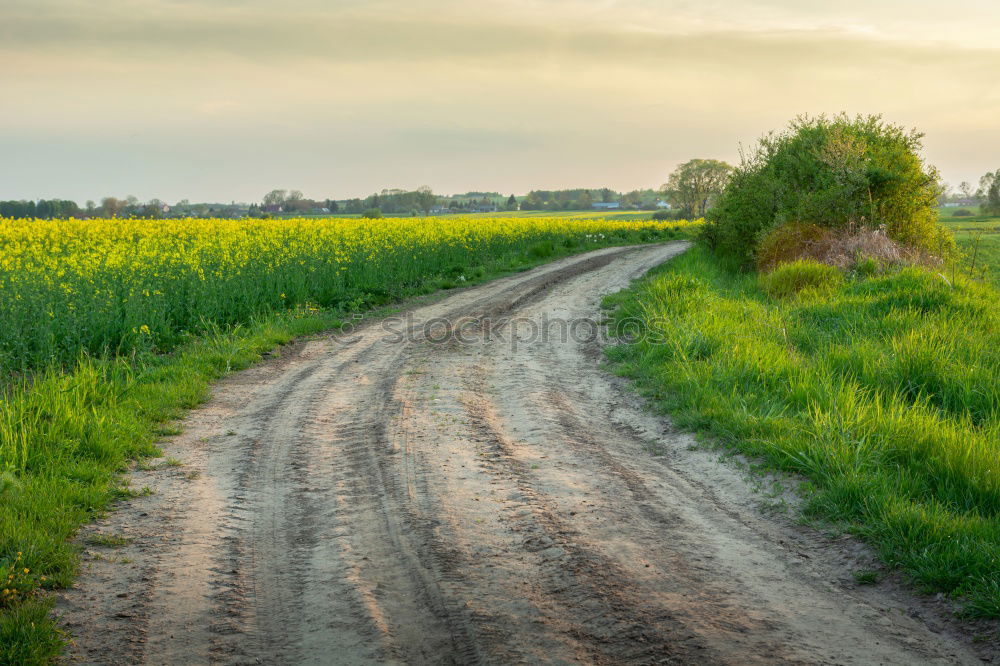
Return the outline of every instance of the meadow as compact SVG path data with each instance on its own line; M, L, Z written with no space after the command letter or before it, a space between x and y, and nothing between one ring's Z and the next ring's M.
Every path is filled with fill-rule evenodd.
M804 515L857 535L871 544L888 568L902 570L921 590L952 595L969 617L1000 617L1000 350L1000 299L995 288L976 279L913 267L881 273L844 275L829 265L789 264L766 276L726 271L708 250L698 246L607 301L616 318L644 321L645 335L608 351L621 373L634 379L645 394L680 426L708 435L708 441L747 454L767 467L794 473L801 481ZM876 574L858 571L859 580L874 581Z
M960 271L977 279L992 283L995 287L1000 287L1000 217L979 215L966 217L955 217L946 209L942 209L941 222L953 232L959 247L964 255L957 263L957 267Z
M570 254L607 246L660 241L683 237L698 223L535 217L451 218L224 220L0 220L0 368L3 374L0 408L0 664L47 663L59 653L63 640L50 617L51 597L39 591L70 585L77 568L78 548L71 539L79 526L105 510L111 501L144 492L127 486L121 476L133 459L156 454L155 440L175 431L165 423L204 400L211 380L257 361L262 353L299 336L337 328L356 313L418 295L478 282Z

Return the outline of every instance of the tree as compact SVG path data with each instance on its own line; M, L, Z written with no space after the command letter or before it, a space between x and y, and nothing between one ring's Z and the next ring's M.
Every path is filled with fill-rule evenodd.
M517 200L513 192L507 200L506 206L507 210L511 210L512 211L517 209Z
M621 202L624 207L635 208L639 208L641 205L641 192L636 189L625 194L621 198Z
M959 187L959 192L963 198L968 199L972 199L975 193L974 192L971 184L967 181L963 181Z
M662 188L663 193L673 205L690 215L696 217L703 217L710 204L721 194L733 170L732 166L722 161L709 159L693 159L679 166L669 177L668 181Z
M936 201L938 206L942 206L952 198L953 194L950 185L939 177L936 184L936 190L937 194Z
M165 205L163 201L156 198L153 198L142 208L141 213L143 217L158 219L162 217Z
M263 204L266 209L275 209L279 208L283 205L286 198L286 190L280 189L275 189L266 194L263 199Z
M430 211L437 201L437 198L432 191L430 187L426 186L420 186L415 192L416 203L426 216Z
M101 206L100 206L102 214L107 217L116 217L122 210L125 204L115 197L106 197L101 200Z
M985 174L980 181L980 187L977 194L982 200L981 207L983 213L990 215L1000 215L1000 168L997 171Z
M784 132L767 134L734 171L703 232L705 241L722 256L746 267L752 263L757 246L771 230L791 222L835 229L855 227L882 228L896 242L937 254L950 252L954 241L937 220L938 171L925 163L921 155L923 134L883 121L880 116L840 116L798 117Z

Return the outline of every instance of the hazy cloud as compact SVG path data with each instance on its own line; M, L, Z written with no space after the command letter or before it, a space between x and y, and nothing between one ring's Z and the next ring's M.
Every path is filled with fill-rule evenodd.
M113 193L172 198L252 199L279 183L316 196L362 194L385 186L430 184L440 190L583 186L639 187L659 184L675 163L696 156L736 159L737 148L802 112L876 112L927 132L928 157L954 182L997 168L1000 53L988 38L989 26L1000 22L998 6L973 0L952 3L945 18L940 9L893 1L874 3L849 0L819 9L786 0L674 2L632 0L380 1L299 2L142 0L3 0L0 6L0 151L0 197L72 196L80 199Z

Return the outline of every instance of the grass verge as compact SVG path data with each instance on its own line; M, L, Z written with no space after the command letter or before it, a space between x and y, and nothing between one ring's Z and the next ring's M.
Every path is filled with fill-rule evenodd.
M803 475L804 514L837 523L870 543L885 563L904 571L921 590L945 592L960 600L966 616L1000 618L1000 299L996 288L961 279L952 286L935 273L916 269L803 289L791 295L768 295L757 276L724 271L704 248L698 247L654 271L629 289L606 299L615 320L630 320L630 330L643 330L632 342L608 348L609 359L681 427L694 429L778 469Z
M69 369L54 367L7 384L0 405L0 664L43 664L55 661L66 642L51 614L52 598L45 591L70 585L77 570L79 548L71 540L79 526L107 509L111 501L134 494L120 479L132 459L159 454L154 442L167 432L162 426L205 400L212 381L257 362L265 352L301 336L337 328L353 314L347 311L305 306L255 317L244 323L223 328L216 327L165 354L137 352L127 357L82 357ZM386 274L384 288L399 298L480 282L529 268L563 256L613 245L672 240L685 234L665 228L658 231L627 232L536 243L463 268L463 280L457 283L453 274L429 273L416 283L397 284ZM360 295L353 306L370 309L385 299L381 288L377 294Z

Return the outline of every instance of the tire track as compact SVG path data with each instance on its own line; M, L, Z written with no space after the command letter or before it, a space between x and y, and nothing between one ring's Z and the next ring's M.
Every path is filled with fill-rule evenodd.
M683 250L684 244L608 249L570 258L412 307L391 330L374 320L348 335L297 343L273 360L221 382L212 401L186 419L184 434L163 446L185 467L134 472L157 493L130 503L93 529L129 531L136 539L121 551L128 568L98 559L59 605L77 637L73 656L85 663L447 664L966 663L974 658L965 646L899 613L902 600L850 592L830 582L850 570L794 556L803 540L792 526L761 517L739 476L687 450L689 441L649 414L599 367L599 342L557 338L515 339L511 317L599 318L599 298ZM440 335L462 329L466 341L434 342L427 327L436 321Z

